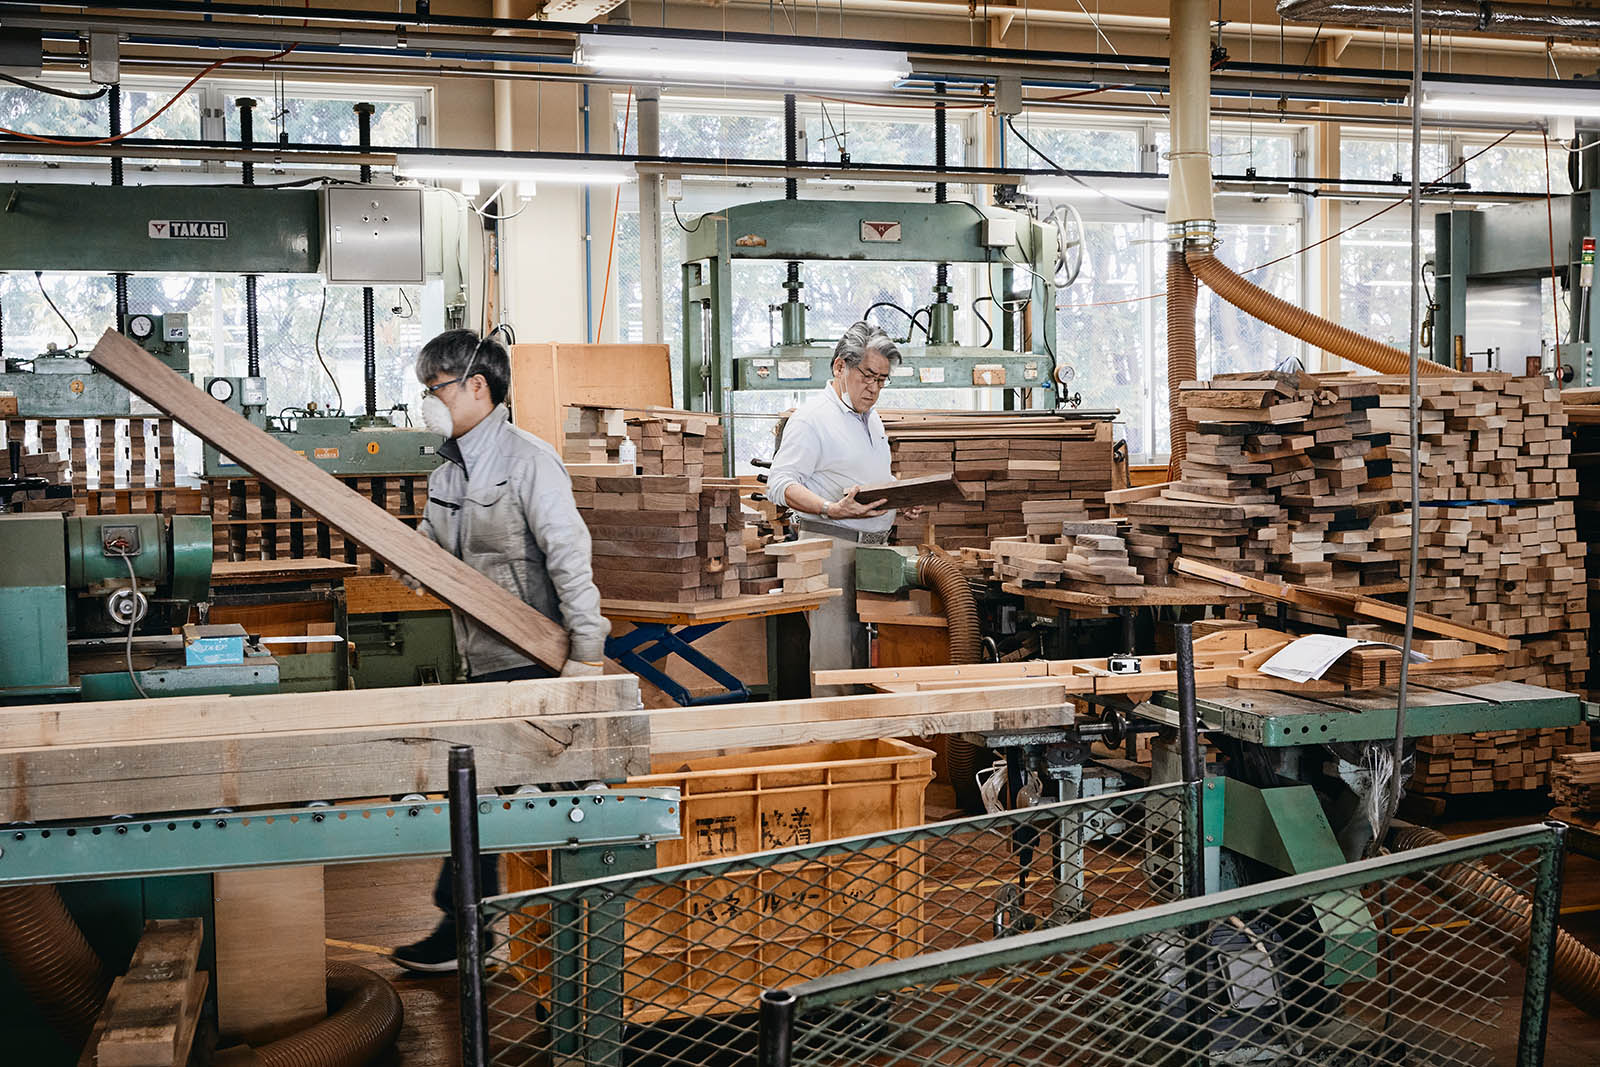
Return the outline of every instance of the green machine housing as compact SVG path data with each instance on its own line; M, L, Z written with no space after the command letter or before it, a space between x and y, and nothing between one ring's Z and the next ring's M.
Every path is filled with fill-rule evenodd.
M155 695L273 692L278 688L278 666L272 657L245 645L242 627L229 634L240 654L207 662L187 648L185 638L172 631L186 626L191 607L208 599L213 549L211 519L204 516L123 515L69 516L53 513L0 514L0 626L7 638L0 646L0 704L79 699L90 700L127 699L145 693Z
M734 353L734 261L982 263L996 293L1015 294L1014 278L1026 272L1029 296L1036 307L1053 307L1052 269L1060 249L1056 228L1019 211L961 203L784 200L744 204L705 214L694 232L685 234L682 300L685 405L696 410L727 411L732 390L811 390L831 379L833 340L817 344L805 334L805 310L797 274L791 276L789 300L772 308L782 312L783 343L759 352ZM889 388L1050 389L1051 395L1036 406L1055 407L1059 388L1055 315L1039 315L1030 336L1023 337L1012 315L1000 315L994 326L998 347L976 347L953 344L953 317L959 305L938 299L929 307L929 345L902 347L903 363L895 369Z

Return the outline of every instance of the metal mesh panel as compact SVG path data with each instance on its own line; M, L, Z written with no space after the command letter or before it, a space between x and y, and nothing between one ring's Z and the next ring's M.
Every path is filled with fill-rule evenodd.
M1184 787L1167 786L1072 801L1018 811L494 898L482 904L485 924L495 933L487 992L492 1063L511 1067L559 1062L709 1065L749 1061L755 1050L758 1000L766 988L1085 919L1131 911L1175 894L1179 882Z
M1229 1063L1298 1064L1487 1064L1515 1062L1525 977L1519 962L1529 937L1529 903L1542 887L1548 905L1560 845L1553 830L1509 831L1117 917L794 986L792 1057L768 1056L765 1066L856 1064L1008 1065ZM1542 959L1554 924L1541 922L1533 958Z

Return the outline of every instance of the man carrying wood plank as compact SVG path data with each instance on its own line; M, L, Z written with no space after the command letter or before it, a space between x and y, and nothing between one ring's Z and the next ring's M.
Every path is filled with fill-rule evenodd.
M469 330L450 330L434 338L420 351L414 371L425 387L421 412L426 427L446 438L439 452L446 461L429 476L427 508L418 530L567 630L570 648L562 677L601 674L609 624L600 611L600 596L593 580L590 535L576 507L569 478L557 452L542 440L512 425L504 403L510 388L510 356L493 335L482 339ZM552 671L506 644L490 629L457 612L453 616L457 646L470 682L488 682L550 677ZM456 969L452 882L448 861L441 869L433 898L446 917L426 940L395 950L395 962L417 972L444 972ZM496 856L485 856L480 878L486 895L497 891Z
M901 354L889 336L864 320L851 326L836 344L832 381L798 408L786 422L768 482L768 498L790 509L800 530L836 539L826 565L829 583L843 591L840 597L826 601L810 618L810 653L812 670L857 668L866 664L865 632L857 617L854 582L855 544L886 544L896 511L879 509L884 500L860 501L856 493L862 486L884 483L892 479L890 446L880 417L873 409ZM907 516L914 518L921 508L907 508Z

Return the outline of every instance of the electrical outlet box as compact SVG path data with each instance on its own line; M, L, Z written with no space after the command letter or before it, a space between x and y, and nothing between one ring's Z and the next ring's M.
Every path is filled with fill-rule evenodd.
M999 248L1008 247L1015 244L1017 239L1017 227L1015 219L1005 218L997 218L985 216L981 224L980 240L983 246L991 248Z
M995 88L995 111L1002 116L1015 116L1021 113L1023 108L1023 96L1020 78L1003 76L996 79Z
M162 341L167 343L188 342L189 338L189 317L187 313L179 312L167 312L161 318Z
M322 272L328 284L367 285L420 285L424 279L422 200L421 188L349 185L325 187L320 193L324 228Z

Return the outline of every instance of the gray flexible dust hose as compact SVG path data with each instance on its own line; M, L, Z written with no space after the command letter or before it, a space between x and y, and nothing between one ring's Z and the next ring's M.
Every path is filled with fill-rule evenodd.
M1182 465L1187 449L1187 434L1195 427L1182 402L1181 384L1198 378L1195 323L1197 296L1196 280L1181 249L1171 249L1168 256L1166 301L1168 341L1167 370L1169 398L1170 456L1167 481L1176 481L1182 477Z
M1525 964L1531 919L1531 904L1529 900L1477 862L1451 864L1432 874L1443 894L1464 909L1501 929L1515 941L1518 960ZM1557 929L1552 984L1556 992L1590 1015L1600 1017L1600 957L1567 932ZM1435 830L1394 821L1389 840L1392 848L1404 850L1444 843L1449 839Z

